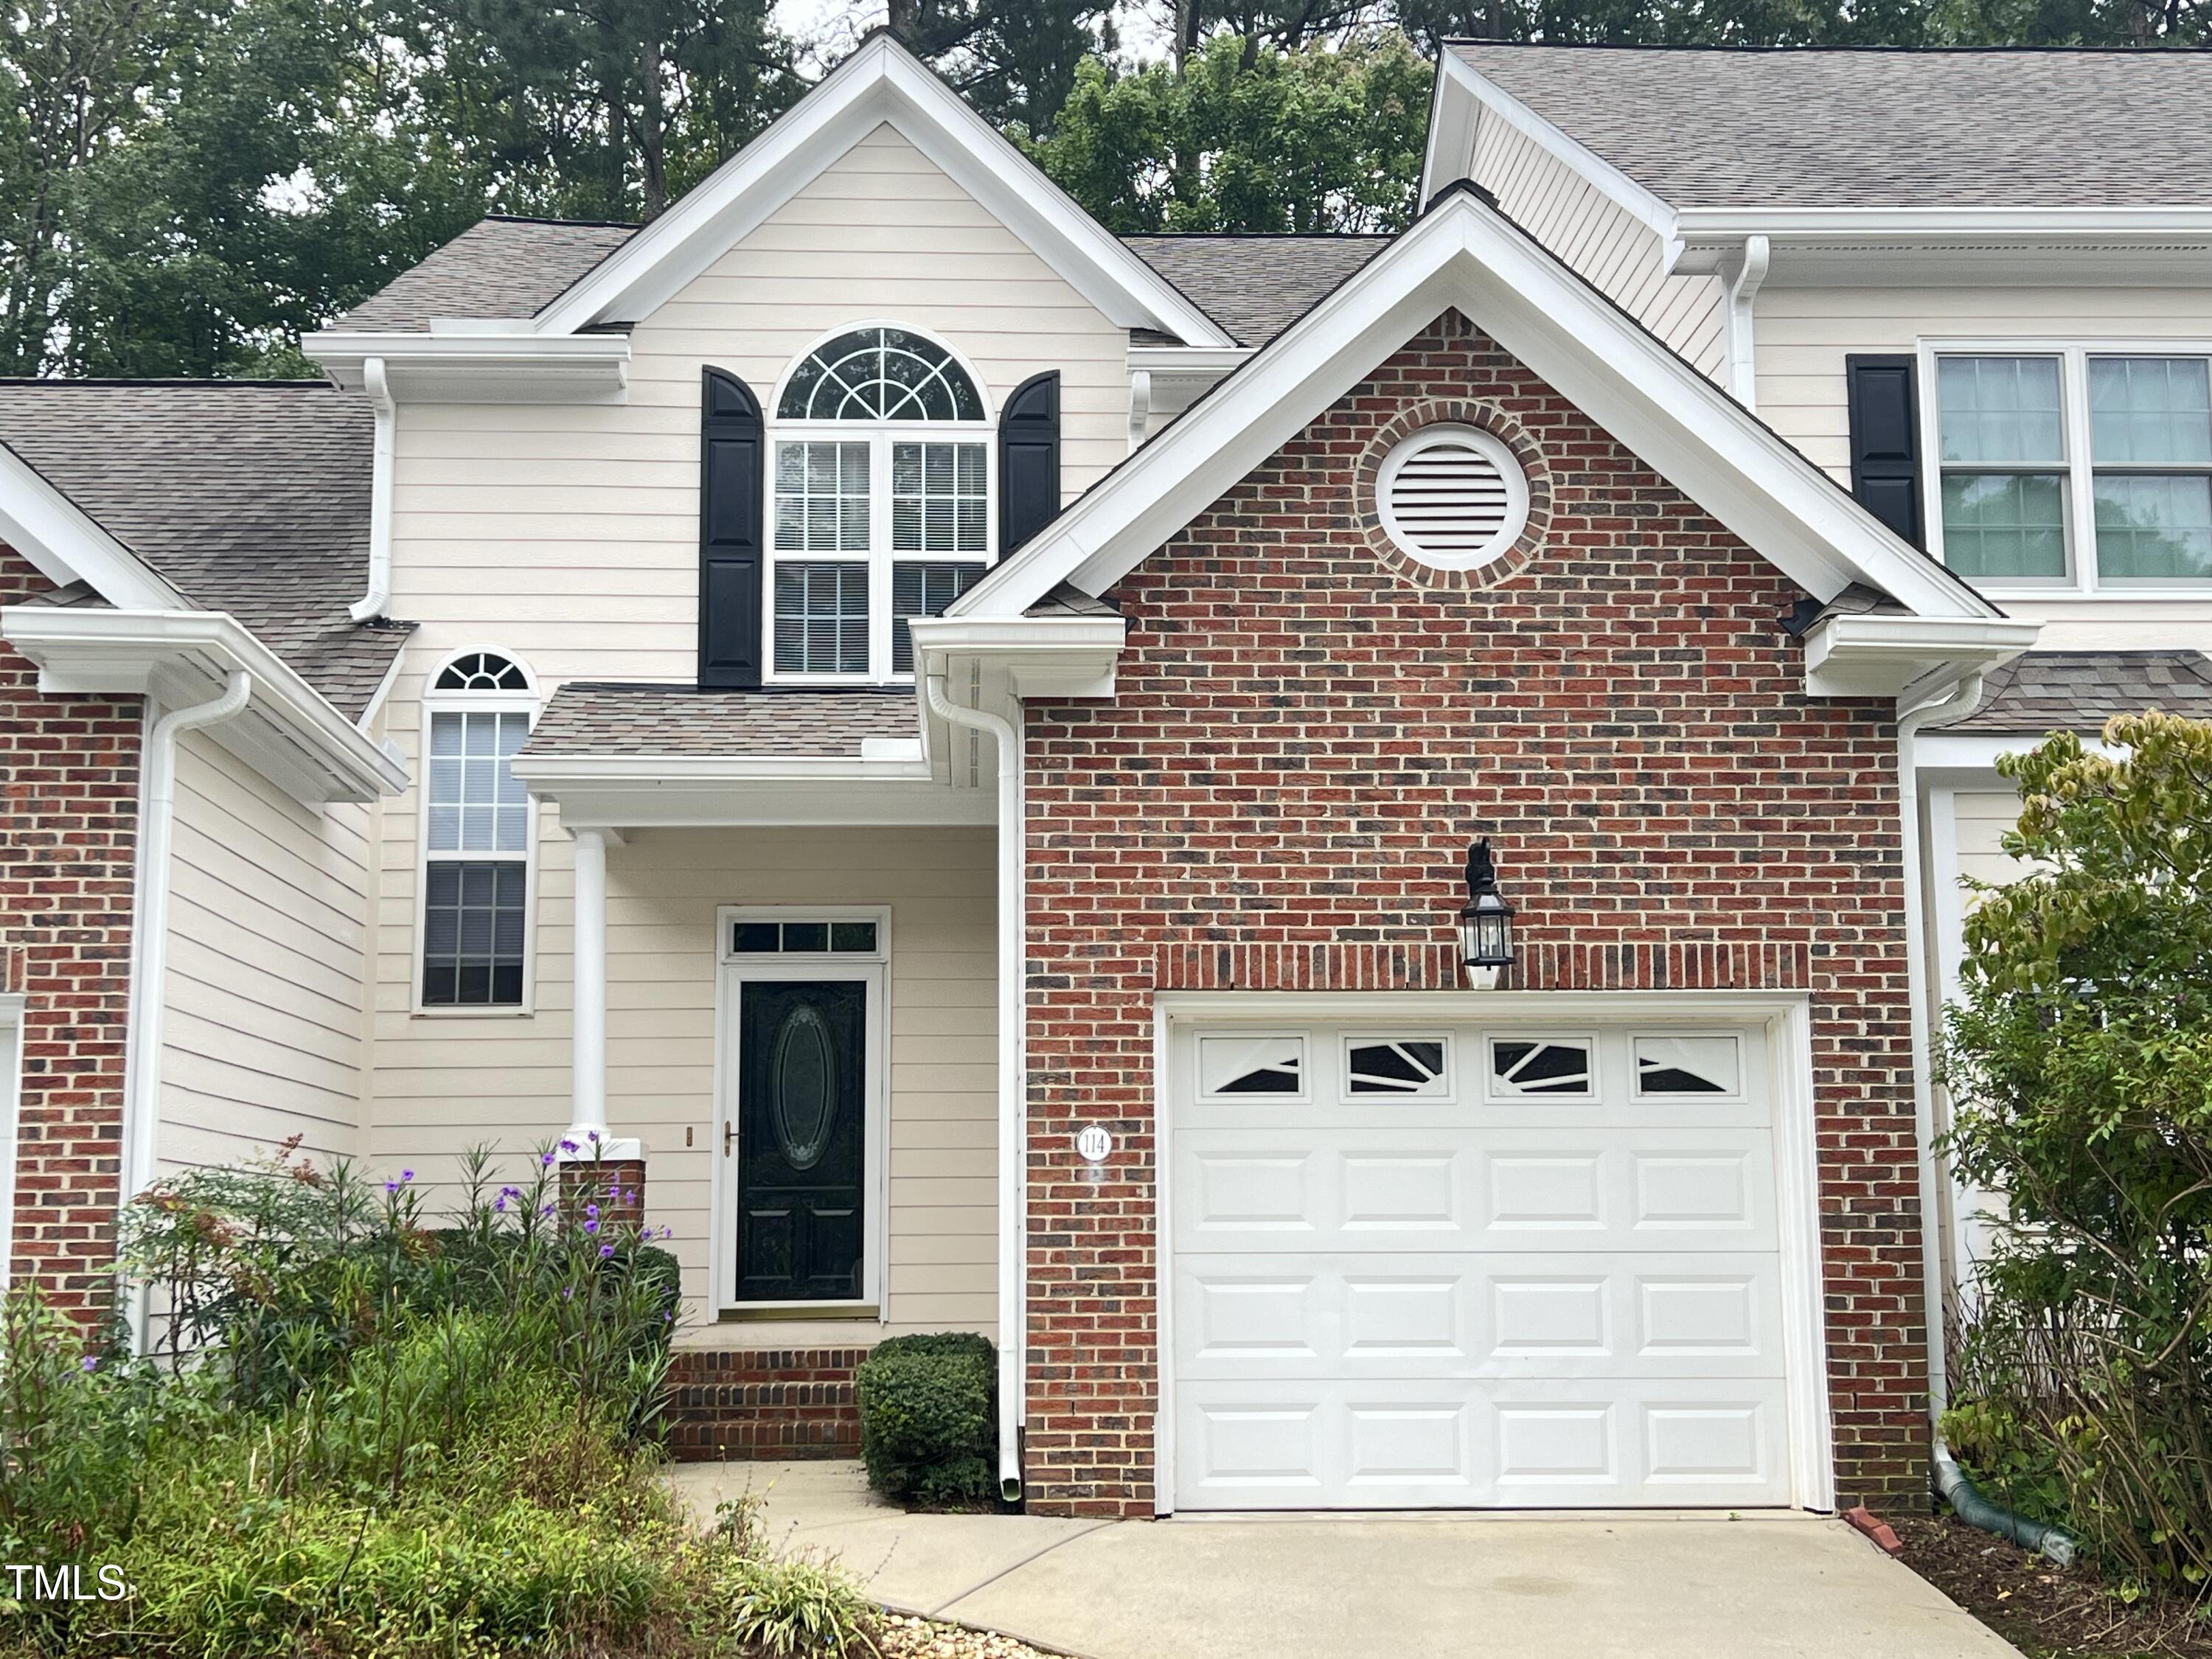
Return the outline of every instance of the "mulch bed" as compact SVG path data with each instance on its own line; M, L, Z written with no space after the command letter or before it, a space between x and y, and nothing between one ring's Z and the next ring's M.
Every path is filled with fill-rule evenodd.
M1903 1559L1925 1579L2034 1659L2212 1659L2212 1621L2174 1603L2124 1605L2086 1565L2064 1569L1947 1516L1891 1520L1905 1552Z

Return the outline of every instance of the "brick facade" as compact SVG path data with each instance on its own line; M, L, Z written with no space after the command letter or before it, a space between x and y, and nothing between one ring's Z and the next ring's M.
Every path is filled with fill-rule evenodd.
M666 1418L668 1449L677 1460L851 1458L860 1453L860 1427L854 1382L854 1371L867 1356L867 1347L801 1350L678 1351L672 1358Z
M137 696L50 696L39 692L35 668L0 641L0 988L26 996L11 1255L15 1280L35 1279L61 1305L87 1313L106 1309L119 1176L143 707ZM17 603L52 587L25 559L0 546L0 605Z
M1147 1514L1152 1506L1156 1238L1151 1103L1154 994L1164 988L1441 988L1458 984L1451 945L1466 839L1477 829L1495 836L1523 945L1514 983L1525 988L1787 987L1810 990L1829 1357L1839 1487L1845 1503L1917 1492L1924 1474L1923 1313L1893 711L1885 703L1807 699L1801 647L1778 623L1799 591L1543 383L1452 314L1411 343L1117 586L1129 637L1113 701L1030 708L1028 729L1030 1376L1025 1472L1032 1508L1050 1513ZM1502 561L1474 575L1438 576L1389 548L1371 515L1375 471L1398 435L1439 417L1476 422L1510 443L1531 475L1530 530ZM1105 1185L1084 1183L1070 1137L1091 1121L1112 1128L1123 1151Z

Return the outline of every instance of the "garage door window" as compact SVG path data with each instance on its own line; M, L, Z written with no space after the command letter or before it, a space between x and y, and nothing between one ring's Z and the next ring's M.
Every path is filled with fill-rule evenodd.
M1595 1091L1591 1043L1586 1039L1528 1038L1515 1039L1496 1038L1490 1044L1490 1088L1493 1096L1505 1099L1533 1096L1587 1097Z
M1346 1042L1347 1093L1355 1096L1382 1095L1431 1098L1449 1096L1448 1045L1441 1036L1390 1039L1355 1039Z
M1639 1036L1634 1039L1638 1095L1644 1097L1690 1096L1731 1097L1741 1092L1741 1061L1738 1040L1732 1036Z
M1199 1092L1204 1097L1297 1096L1304 1093L1304 1039L1298 1036L1202 1036L1198 1042Z

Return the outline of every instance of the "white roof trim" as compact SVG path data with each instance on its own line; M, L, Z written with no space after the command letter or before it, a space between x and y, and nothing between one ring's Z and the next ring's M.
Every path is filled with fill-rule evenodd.
M1797 451L1625 315L1502 215L1465 190L1444 198L1409 230L953 605L951 617L1019 614L1061 580L1099 594L1151 554L1436 317L1455 307L1743 540L1818 598L1828 599L1855 581L1880 589L1922 616L1996 618L2002 614L1967 586L1894 536Z
M1676 209L1468 64L1448 45L1440 53L1438 85L1420 187L1424 204L1457 179L1472 178L1480 122L1494 118L1524 135L1660 237L1665 266L1670 269L1681 251Z
M303 336L301 349L338 385L350 390L363 390L368 361L382 361L390 392L406 401L518 403L621 400L626 391L630 346L627 334L613 333L548 337L530 332L434 333L403 331L319 331Z
M342 714L233 616L221 611L63 607L28 605L0 609L0 633L40 667L42 682L60 691L137 693L174 702L204 689L191 683L243 670L253 681L246 714L215 729L216 738L301 800L368 799L401 793L409 780L404 764Z
M873 36L789 111L652 224L637 233L537 318L538 334L568 334L590 325L637 320L666 301L875 127L888 123L963 188L1116 325L1165 331L1194 345L1233 345L1216 324L1094 220L887 33Z
M58 586L84 580L112 605L185 610L192 603L9 447L0 443L0 539L15 550Z
M1936 237L1954 244L1979 236L2018 237L2060 241L2082 240L2103 244L2116 237L2159 238L2212 234L2212 209L2199 204L2141 207L1730 207L1682 209L1678 215L1678 229L1684 239L1736 240L1751 233L1775 237Z

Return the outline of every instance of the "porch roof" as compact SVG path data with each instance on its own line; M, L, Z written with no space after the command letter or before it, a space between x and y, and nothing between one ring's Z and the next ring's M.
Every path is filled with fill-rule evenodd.
M575 682L562 685L549 702L520 754L521 759L658 756L861 758L870 740L919 742L921 732L916 697L910 688L720 690L680 684Z
M2196 650L2146 650L2091 653L2031 651L1990 673L1982 705L1969 717L1943 729L1948 732L2040 734L2055 730L2097 732L2112 715L2154 708L2199 720L2212 719L2212 659Z

